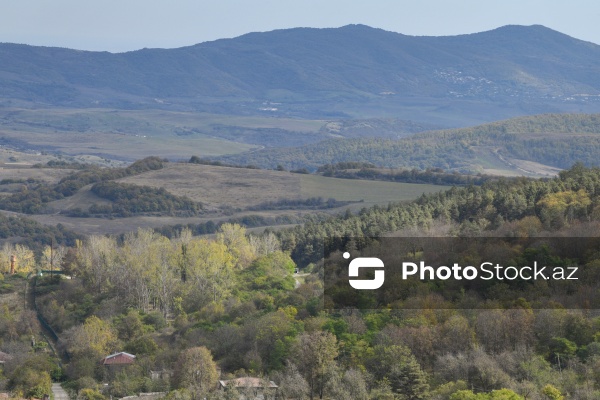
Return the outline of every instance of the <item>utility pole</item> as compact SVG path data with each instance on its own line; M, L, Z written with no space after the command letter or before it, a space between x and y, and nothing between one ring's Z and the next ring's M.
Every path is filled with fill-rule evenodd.
M50 277L50 281L52 282L53 276L53 240L51 237L50 255L51 273Z

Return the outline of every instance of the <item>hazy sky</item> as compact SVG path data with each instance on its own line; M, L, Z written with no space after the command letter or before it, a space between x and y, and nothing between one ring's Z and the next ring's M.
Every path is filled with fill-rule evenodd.
M600 44L600 1L592 0L275 0L0 0L0 42L11 42L92 50L119 52L149 47L174 48L222 38L235 37L245 33L295 27L337 27L353 23L359 23L410 35L448 35L478 32L509 24L541 24L574 37Z

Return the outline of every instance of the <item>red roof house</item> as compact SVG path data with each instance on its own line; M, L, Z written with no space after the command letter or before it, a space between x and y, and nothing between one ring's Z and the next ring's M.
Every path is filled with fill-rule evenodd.
M108 356L102 359L100 363L105 366L120 365L130 365L134 363L136 356L125 352L120 352Z

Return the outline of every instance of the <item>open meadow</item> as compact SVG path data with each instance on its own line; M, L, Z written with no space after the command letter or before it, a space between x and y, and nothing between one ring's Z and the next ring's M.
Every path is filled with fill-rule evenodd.
M415 199L424 193L438 192L450 188L445 186L332 178L315 175L293 173L289 172L180 163L167 163L163 169L151 171L117 180L123 183L166 189L171 194L187 197L202 204L203 208L199 215L191 217L140 215L124 218L109 217L101 218L70 217L64 213L77 208L86 210L94 203L101 205L111 204L109 200L99 197L90 191L91 185L84 186L72 196L48 203L48 211L31 217L41 223L52 225L60 224L81 234L116 234L135 230L139 227L155 228L167 225L226 221L251 216L258 216L271 221L286 219L298 220L309 214L334 214L343 212L349 208L354 211L377 204L383 205ZM37 174L41 171L64 171L60 170L24 168L20 172L24 176ZM313 198L321 198L325 201L319 206L313 206L302 203ZM337 200L328 207L323 203L329 199Z

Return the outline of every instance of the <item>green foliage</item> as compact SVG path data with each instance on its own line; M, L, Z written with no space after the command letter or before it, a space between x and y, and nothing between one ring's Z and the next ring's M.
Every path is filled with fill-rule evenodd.
M78 397L84 400L105 400L106 398L105 396L100 393L97 389L84 388L79 392Z
M258 258L244 271L241 278L247 283L250 290L260 290L268 293L274 290L290 290L294 288L295 282L293 276L295 264L287 254L277 251Z
M57 184L53 185L38 184L27 188L27 189L9 196L0 198L0 209L31 214L42 212L46 203L74 195L81 188L92 183L103 182L137 174L147 171L159 169L163 168L163 161L157 157L149 157L137 161L125 168L102 168L91 166L85 170L76 172L62 179Z
M577 349L577 345L571 341L565 338L556 337L551 340L550 345L550 351L557 357L563 356L564 357L569 357L574 355Z
M394 345L389 346L376 346L372 357L368 362L369 368L373 373L377 380L386 380L395 393L399 393L410 399L426 399L429 389L427 374L423 371L410 349L404 346Z
M476 175L460 174L456 172L449 173L440 168L429 168L424 171L413 168L414 169L391 170L387 171L380 169L369 163L340 162L336 164L327 164L318 168L316 172L321 173L325 176L348 179L362 179L387 181L409 183L419 183L441 185L480 185L489 180L498 179L496 177L481 175Z
M193 391L203 390L207 390L212 388L216 382L218 377L215 363L209 350L205 347L193 347L181 352L178 358L174 377L175 387L182 389L187 388Z
M156 330L158 331L162 329L167 326L167 322L163 314L159 312L154 311L147 314L142 317L144 324L150 325L151 326Z
M69 348L69 352L75 355L84 355L91 358L97 362L102 358L112 353L117 349L118 341L117 335L111 324L95 316L91 316L85 320L84 324L77 327L73 332Z
M563 400L564 398L559 390L555 387L549 384L545 386L544 387L541 392L543 396L549 400Z
M600 199L600 168L586 168L580 165L551 180L536 180L522 179L489 181L480 186L454 188L445 192L423 196L414 202L391 204L387 207L376 206L370 209L363 209L357 216L349 213L342 216L332 217L324 221L313 220L289 230L278 231L283 251L289 251L293 259L300 268L319 261L323 255L327 256L332 249L324 248L322 237L346 237L381 236L398 230L432 226L435 221L460 224L460 234L464 236L479 235L484 231L497 229L504 225L508 231L502 234L514 236L518 234L526 235L536 230L531 217L542 219L548 209L545 201L540 203L546 195L573 192L579 199L571 212L565 213L572 222L589 219L589 210L597 206ZM515 225L503 224L514 221Z
M225 374L248 375L272 374L287 385L286 393L337 398L364 398L366 391L372 399L521 399L517 393L540 396L545 385L556 384L561 393L580 393L599 382L596 338L600 325L593 312L556 309L534 310L535 304L520 298L511 302L512 310L493 309L477 311L457 309L439 310L428 309L326 312L320 305L322 270L316 257L322 237L329 235L357 236L445 224L452 225L452 234L461 233L466 222L507 235L526 236L543 230L540 215L549 205L541 199L590 198L586 210L598 205L600 190L600 170L577 166L554 179L537 181L525 179L489 181L478 187L455 188L447 192L420 198L416 202L366 209L355 215L350 213L278 232L283 246L292 254L259 243L266 238L248 237L242 227L225 224L215 238L195 238L186 230L170 240L146 229L119 238L91 237L77 248L72 267L78 278L47 287L49 300L44 308L73 321L87 321L61 333L61 341L72 357L66 374L80 386L96 384L90 378L110 380L114 397L160 386L149 379L146 371L176 369L173 384L191 389L173 393L169 396L206 396L217 375L212 374L216 360ZM111 376L98 365L99 357L124 349L137 355L135 364ZM298 289L293 279L295 257L316 259ZM549 248L542 247L522 253L523 260L541 259L561 263ZM12 333L17 324L8 307L0 313L0 331L5 320L10 331L1 331L3 337L19 337ZM586 227L591 214L574 214L570 229ZM369 243L356 240L345 243L349 250ZM598 254L585 254L591 266L596 264ZM164 319L178 317L169 327ZM112 318L99 320L94 314Z
M144 336L135 339L129 342L125 346L125 351L126 351L137 356L140 355L151 355L155 354L158 350L158 346L152 337L148 336Z
M524 398L513 391L508 389L502 389L498 390L495 390L489 393L479 393L475 394L470 390L461 390L456 392L450 396L450 400L524 400Z
M94 215L113 215L121 217L126 217L139 214L150 213L165 215L191 216L196 215L200 212L201 205L185 197L172 195L163 188L156 188L108 181L97 183L92 186L91 191L98 196L112 201L113 203L109 205L102 205L92 204L89 209L89 214Z
M523 117L467 128L421 133L397 140L377 138L336 139L294 148L267 149L249 153L220 157L224 161L240 164L252 164L271 169L279 165L289 169L307 168L314 171L321 166L348 162L374 164L386 168L416 168L422 170L437 168L467 172L477 172L485 163L485 156L498 160L498 153L486 153L481 149L496 148L502 157L527 160L566 169L578 161L588 166L597 165L597 155L600 151L600 122L596 114L546 114ZM330 171L332 167L324 167Z
M29 362L18 367L11 375L8 384L8 388L14 392L18 392L22 393L27 397L32 397L41 398L45 394L50 394L52 383L50 375L43 367L48 363L44 363L41 365L36 365L33 363Z
M60 224L53 226L44 225L32 219L21 216L8 216L0 213L0 239L5 239L13 237L23 237L22 244L39 253L40 253L45 246L49 246L52 242L55 245L63 245L74 246L77 239L81 239L81 235L74 232Z

